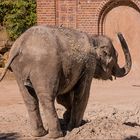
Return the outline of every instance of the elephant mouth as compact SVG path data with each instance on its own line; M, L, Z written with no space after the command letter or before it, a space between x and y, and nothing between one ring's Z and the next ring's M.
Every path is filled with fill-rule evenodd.
M109 80L113 81L115 78L116 77L112 76L109 72L109 74L105 74L102 78L104 80Z
M99 64L97 62L97 66L95 71L94 78L100 80L100 79L105 80L111 80L111 81L115 79L116 79L115 76L112 75L112 69L108 69L110 68L106 69L104 68Z

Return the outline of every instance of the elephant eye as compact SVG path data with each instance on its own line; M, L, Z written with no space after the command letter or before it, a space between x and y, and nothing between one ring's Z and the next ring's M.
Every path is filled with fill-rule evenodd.
M103 55L106 56L108 55L107 52L103 51Z

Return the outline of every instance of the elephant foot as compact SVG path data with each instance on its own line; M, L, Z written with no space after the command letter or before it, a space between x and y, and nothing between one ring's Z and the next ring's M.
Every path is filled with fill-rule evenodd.
M79 127L81 123L80 124L78 123L71 123L71 121L68 125L67 130L70 131L71 131L75 128Z
M48 131L46 131L43 127L38 129L32 130L32 131L31 135L35 137L41 137L46 135L47 133L48 135Z
M71 112L67 110L66 112L65 110L65 114L64 112L63 117L66 123L69 123L71 114Z
M73 131L71 130L75 127L73 125L69 124L68 125L67 130L69 131Z
M50 138L55 139L61 137L63 137L63 133L61 131L57 131L53 130L55 131L49 131L49 132L45 137L45 138L49 138L52 139Z

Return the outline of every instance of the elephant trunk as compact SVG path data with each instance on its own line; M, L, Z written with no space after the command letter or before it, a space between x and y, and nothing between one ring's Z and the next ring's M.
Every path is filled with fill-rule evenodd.
M129 51L128 46L122 34L120 33L117 34L117 35L119 39L125 56L125 63L124 67L120 68L118 64L116 62L116 64L113 70L113 75L116 77L122 77L128 74L130 71L132 65L131 56Z

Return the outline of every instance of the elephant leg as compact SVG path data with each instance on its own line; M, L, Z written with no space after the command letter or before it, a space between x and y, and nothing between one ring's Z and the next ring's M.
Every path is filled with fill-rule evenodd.
M38 137L46 135L48 132L44 129L42 121L40 114L39 106L39 102L35 92L33 88L25 86L22 80L19 75L15 74L17 81L17 82L19 86L20 92L21 92L26 106L28 111L30 122L32 130L31 134L34 136L37 136Z
M37 75L39 74L34 74L37 76L32 76L31 80L33 85L34 88L35 86L35 90L36 92L43 109L45 116L46 120L47 120L49 132L47 136L46 137L52 138L56 138L64 136L63 135L63 134L61 130L60 124L57 113L55 107L54 103L55 99L55 94L57 93L54 93L56 84L55 86L56 81L53 82L53 80L49 78L49 76L45 78L43 78L41 74L40 73L39 78ZM40 80L40 79L44 79L44 80Z
M68 130L71 130L76 127L79 127L81 124L83 117L88 101L89 97L90 87L92 79L92 78L87 76L83 76L77 84L74 89L74 97L72 106L71 115L70 121L68 126Z
M66 122L67 123L69 123L71 114L72 103L73 99L73 94L74 96L73 91L70 92L62 95L58 95L57 98L57 102L66 108L66 110L63 115L64 119Z

